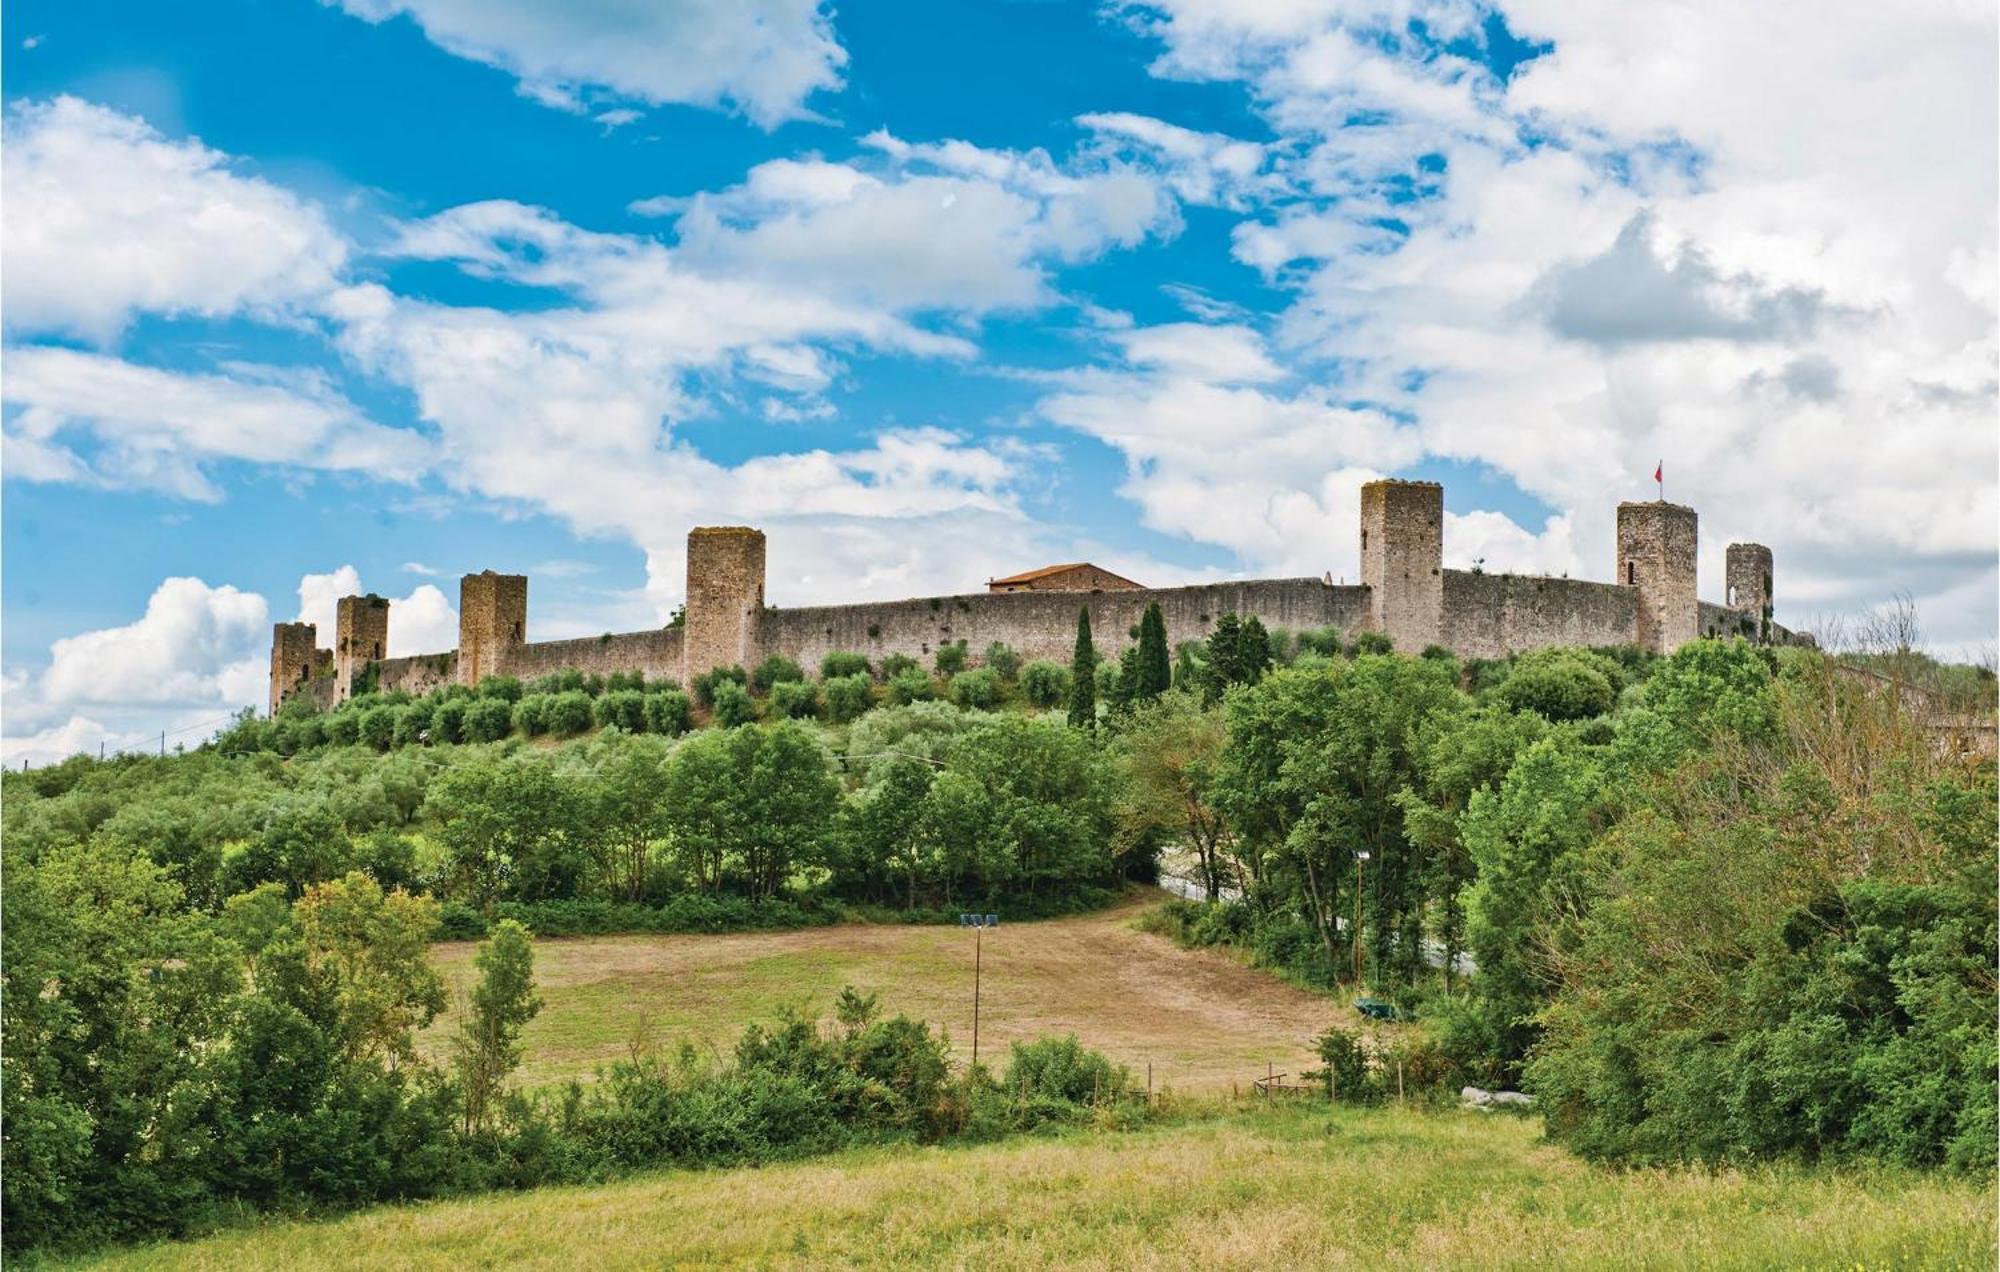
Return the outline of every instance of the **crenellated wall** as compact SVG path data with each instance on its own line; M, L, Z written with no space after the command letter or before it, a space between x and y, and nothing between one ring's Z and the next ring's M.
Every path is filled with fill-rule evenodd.
M1023 659L1069 660L1078 608L1088 608L1097 651L1112 658L1126 646L1148 604L1159 604L1171 644L1205 639L1224 613L1256 618L1269 630L1383 631L1411 655L1436 642L1465 657L1497 658L1540 647L1634 645L1664 653L1697 636L1739 636L1791 644L1807 640L1769 622L1770 550L1754 544L1730 544L1727 564L1735 607L1699 602L1694 595L1697 525L1695 510L1657 502L1619 505L1617 577L1614 583L1442 569L1442 488L1432 483L1387 481L1364 486L1361 517L1363 585L1335 585L1322 578L1281 578L1138 590L992 592L800 608L772 608L764 602L766 536L749 527L699 528L690 533L685 623L646 631L527 644L526 577L484 572L461 579L461 649L445 653L385 659L388 604L375 596L340 601L341 644L350 651L346 677L335 655L312 649L312 627L281 623L273 630L272 701L300 692L330 706L367 665L377 688L422 693L451 681L470 684L499 673L526 679L570 669L597 674L638 670L651 681L687 680L720 665L753 666L780 654L810 671L831 651L908 655L928 667L941 646L962 641L975 664L994 642L1008 645Z
M1635 588L1582 580L1445 570L1443 644L1464 657L1496 658L1540 647L1622 645L1635 643L1638 595Z
M1257 617L1267 629L1334 627L1350 632L1366 623L1367 589L1356 586L1333 586L1312 577L1156 589L1077 593L1025 592L972 594L853 605L766 610L756 632L756 659L780 653L811 670L826 653L849 649L875 658L899 652L928 663L941 645L964 641L975 662L994 641L1009 645L1025 660L1043 658L1067 662L1072 652L1078 610L1090 609L1094 645L1101 654L1113 654L1132 642L1127 630L1136 626L1149 603L1160 603L1170 645L1205 638L1225 612Z

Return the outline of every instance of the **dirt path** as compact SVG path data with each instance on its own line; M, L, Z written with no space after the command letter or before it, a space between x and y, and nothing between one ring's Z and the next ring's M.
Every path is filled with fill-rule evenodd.
M539 1083L581 1076L626 1054L638 1038L669 1048L686 1041L726 1052L745 1024L788 1006L822 1016L843 984L879 994L885 1010L924 1018L947 1030L959 1055L970 1054L973 935L960 928L849 925L797 932L706 936L641 936L542 940L537 945L537 977L546 1005L527 1033L523 1080ZM1161 894L1149 894L1112 910L1074 918L1002 926L985 934L980 1037L981 1060L1000 1059L1010 1041L1069 1032L1131 1067L1141 1080L1150 1061L1155 1083L1186 1091L1224 1091L1263 1073L1268 1062L1283 1072L1313 1063L1307 1042L1330 1022L1351 1017L1349 1010L1212 951L1189 951L1132 928L1135 917ZM434 955L449 984L470 988L472 946L454 943L437 946ZM449 1021L440 1021L426 1040L439 1045Z

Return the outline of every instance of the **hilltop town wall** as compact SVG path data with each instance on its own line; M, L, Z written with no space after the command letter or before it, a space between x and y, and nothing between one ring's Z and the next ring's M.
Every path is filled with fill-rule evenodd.
M1443 573L1443 644L1463 657L1496 658L1539 647L1624 645L1635 643L1639 596L1635 588L1582 580L1448 570Z
M931 656L944 644L964 641L974 663L994 641L1008 644L1024 659L1068 660L1072 653L1078 609L1090 610L1094 646L1102 653L1114 653L1132 642L1128 630L1136 626L1149 603L1160 604L1170 644L1205 638L1225 612L1257 617L1265 627L1295 630L1332 626L1351 632L1367 622L1367 589L1356 586L1333 586L1310 577L1131 591L982 593L865 604L766 610L756 630L756 658L780 654L811 670L827 652L858 651L873 659L899 652L929 664Z

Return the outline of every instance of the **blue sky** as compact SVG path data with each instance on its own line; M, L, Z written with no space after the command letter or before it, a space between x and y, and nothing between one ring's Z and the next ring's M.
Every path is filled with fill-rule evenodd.
M975 589L989 574L1085 556L1151 583L1271 573L1353 574L1357 486L1380 473L1445 481L1451 563L1606 577L1615 502L1650 496L1653 461L1666 457L1669 495L1702 511L1704 594L1719 595L1722 545L1754 538L1777 550L1779 619L1799 625L1912 592L1939 646L1975 654L1994 639L1994 51L1990 15L1775 5L1690 26L1661 5L1606 16L1458 1L817 6L807 0L649 6L484 0L296 0L171 6L20 0L6 8L4 635L6 757L17 761L185 730L260 699L270 621L330 617L333 596L357 586L392 596L399 653L449 646L457 574L489 567L530 573L534 638L651 626L678 604L685 528L725 520L768 529L774 603Z

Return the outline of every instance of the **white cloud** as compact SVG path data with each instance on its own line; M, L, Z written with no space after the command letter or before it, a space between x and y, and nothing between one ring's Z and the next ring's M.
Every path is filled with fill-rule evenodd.
M7 286L5 321L12 331L67 333L105 344L140 312L217 317L246 312L267 316L287 313L329 289L344 261L347 247L314 207L268 182L234 173L226 157L193 141L171 141L137 119L65 95L48 101L16 103L7 112L0 176L7 190L0 223Z
M1281 177L1265 170L1270 157L1267 146L1215 133L1192 130L1150 117L1118 111L1080 115L1075 122L1095 135L1101 147L1110 152L1128 151L1143 157L1150 167L1160 172L1177 198L1188 204L1245 208L1253 196L1278 190Z
M449 651L458 645L459 614L440 588L428 583L416 586L408 596L390 598L388 658ZM365 594L358 569L346 563L329 572L303 575L298 586L299 607L293 621L314 624L318 646L334 649L337 629L337 604L340 598Z
M1603 9L1525 0L1503 6L1513 30L1555 45L1505 83L1410 32L1410 19L1477 41L1482 8L1457 1L1239 5L1210 0L1162 0L1137 18L1163 42L1159 73L1247 83L1283 154L1288 192L1268 197L1235 234L1236 256L1297 293L1275 330L1281 354L1337 362L1346 391L1414 416L1426 453L1491 465L1559 514L1541 534L1465 519L1451 534L1466 551L1553 568L1568 556L1602 578L1617 499L1648 497L1652 460L1667 456L1669 495L1702 511L1705 593L1719 595L1722 545L1752 538L1777 550L1779 619L1803 620L1806 606L1851 609L1911 585L1942 644L1992 638L1994 593L1996 431L1994 13L1978 7L1779 3L1712 12L1664 2Z
M427 443L418 433L373 424L318 373L233 364L232 375L189 374L142 366L110 356L54 347L16 346L5 350L4 400L12 408L5 439L11 475L25 478L156 489L185 498L212 501L221 497L205 471L210 462L222 460L360 472L386 480L412 481L427 465Z
M1045 153L987 150L959 141L914 145L879 131L865 140L886 162L869 165L783 159L757 165L738 187L686 199L641 201L633 209L654 214L677 213L678 258L696 269L808 286L826 295L895 311L944 310L968 313L1044 307L1056 299L1049 269L1177 231L1179 222L1171 192L1155 172L1092 155L1065 168Z
M34 685L31 701L43 707L141 704L170 707L233 707L262 699L268 681L269 614L263 597L226 585L212 587L196 577L163 580L148 601L144 615L132 624L61 638L51 646L49 663Z
M598 99L735 108L764 128L810 115L804 103L815 91L836 89L847 57L819 0L667 0L638 4L612 0L326 0L372 23L407 14L437 45L454 55L497 67L518 78L523 94L554 107L579 111Z

